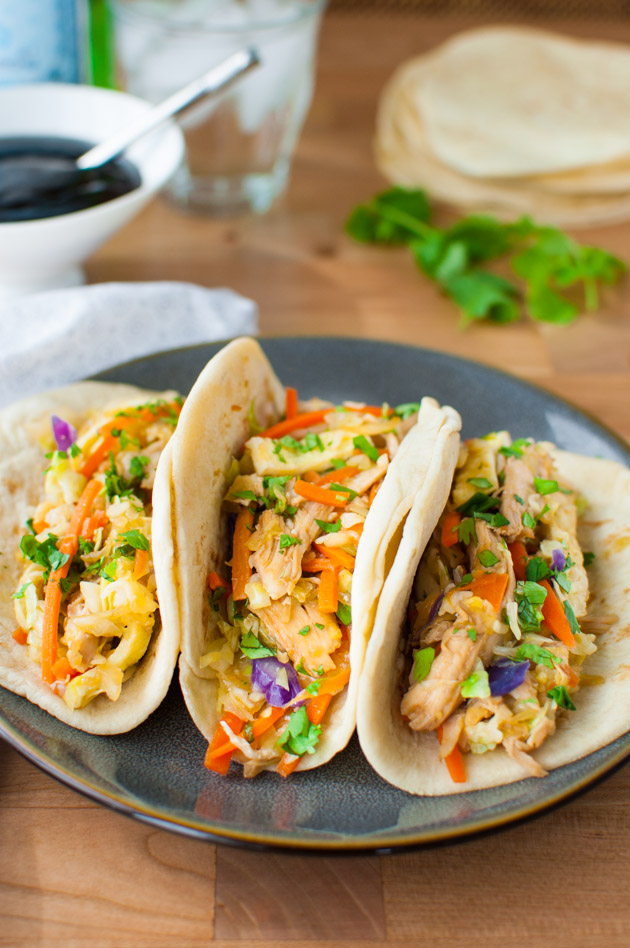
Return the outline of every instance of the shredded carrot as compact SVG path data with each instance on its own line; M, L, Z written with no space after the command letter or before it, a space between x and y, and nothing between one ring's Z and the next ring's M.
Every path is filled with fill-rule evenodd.
M364 527L364 522L359 522L347 528L348 531L356 532L358 536L362 535Z
M27 643L28 637L27 631L20 627L17 627L12 634L13 639L20 645L24 645Z
M73 668L66 656L56 661L52 668L56 679L64 679L68 677L72 678L78 675L79 671Z
M86 518L80 535L85 539L89 540L92 539L96 530L104 526L109 522L109 518L104 510L97 510L90 516Z
M148 567L150 555L148 550L135 549L134 566L132 576L133 580L138 580L142 577L145 576L148 571Z
M285 414L287 420L291 420L298 416L298 410L297 389L288 387L286 389L286 409Z
M327 558L336 566L353 571L355 566L355 558L343 550L339 547L330 547L322 544L314 543L313 546L321 555Z
M321 575L318 593L318 605L321 612L328 614L333 614L337 611L338 605L338 589L337 582L339 569L335 567L332 569L323 570Z
M39 520L33 523L33 528L36 534L42 533L48 526L47 521L45 520Z
M102 484L96 480L92 480L87 483L75 508L69 527L68 534L58 542L58 549L69 556L67 561L58 569L51 572L46 586L42 624L42 637L41 658L42 678L50 684L55 680L53 667L57 659L58 627L62 594L60 581L67 576L72 560L78 548L78 538L93 501L102 489Z
M330 560L324 557L312 557L305 558L302 562L302 568L303 572L320 572L325 570L329 570L332 568L332 564Z
M228 772L234 747L227 739L227 735L220 722L226 723L235 734L239 734L243 728L244 722L234 714L230 712L225 712L222 717L209 744L204 761L204 767L224 776ZM218 747L223 752L218 756L213 753ZM220 747L225 745L225 751Z
M347 465L334 471L332 471L318 479L317 483L319 486L323 486L331 482L336 482L341 483L345 480L361 472L357 466Z
M336 491L321 487L315 484L311 484L302 479L297 479L294 486L295 493L307 499L315 501L319 503L336 507L345 507L348 502L350 495L344 492Z
M455 744L454 748L444 760L450 775L453 782L458 783L466 783L466 773L463 758L458 744ZM443 729L440 725L437 730L438 739L441 743L442 739Z
M456 510L446 512L443 518L441 532L441 545L448 548L456 544L459 539L457 529L462 519L460 514Z
M469 590L476 596L485 600L490 603L495 612L499 612L507 589L508 581L508 573L484 573L473 579L471 583L461 587L460 589Z
M525 545L519 541L507 545L512 558L515 577L518 581L526 581L526 568L529 557Z
M332 694L319 694L310 700L307 706L307 716L309 721L314 724L320 724L329 706L332 699Z
M545 622L552 633L569 648L573 648L576 644L576 641L561 603L548 580L541 580L539 584L543 586L547 591L547 595L541 609Z
M246 599L245 587L251 575L252 571L249 561L251 553L247 545L248 541L251 537L255 517L253 509L248 508L241 508L236 520L233 539L232 580L233 599L236 601Z
M266 706L270 709L268 714L261 713L252 723L251 732L252 738L255 740L271 728L286 712L286 708ZM207 760L213 760L222 756L228 752L235 750L235 745L230 742L222 728L223 740L211 748L209 747L206 756ZM232 730L236 733L238 733L232 726Z
M568 660L562 669L567 671L566 672L568 679L568 685L573 688L579 685L580 677L570 665Z
M378 481L374 484L373 484L369 492L368 499L368 507L372 507L371 506L380 488L382 481Z
M277 439L298 429L305 429L320 424L324 421L326 415L335 409L332 408L326 408L317 411L299 414L278 423L261 432L259 436L269 438Z
M344 688L348 681L350 676L350 666L346 665L337 668L329 674L324 677L320 680L319 688L317 697L322 697L326 695L332 696L340 692Z
M277 766L277 772L285 779L292 774L301 760L301 756L292 755L288 753L284 753Z
M213 571L210 571L207 579L209 588L214 591L221 588L225 589L225 596L229 596L232 592L231 584L217 573Z

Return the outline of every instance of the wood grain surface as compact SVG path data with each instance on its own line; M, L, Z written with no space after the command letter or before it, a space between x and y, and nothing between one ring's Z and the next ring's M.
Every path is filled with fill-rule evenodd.
M0 945L133 948L208 945L307 948L410 945L490 948L620 946L630 945L630 768L626 767L571 802L532 821L462 843L391 856L321 857L210 846L140 824L96 805L51 779L0 741ZM352 335L421 344L506 368L574 401L630 440L630 281L609 295L602 311L565 329L523 322L507 327L479 326L460 332L453 308L420 275L405 252L358 246L343 235L343 222L352 206L384 185L371 162L371 139L378 92L399 61L480 20L417 16L362 16L357 13L328 15L322 33L316 96L298 149L288 194L267 216L226 222L186 215L160 198L88 262L89 281L176 279L232 287L258 301L262 333ZM576 34L630 41L630 20L562 21L545 25ZM581 238L630 259L630 223L581 232Z

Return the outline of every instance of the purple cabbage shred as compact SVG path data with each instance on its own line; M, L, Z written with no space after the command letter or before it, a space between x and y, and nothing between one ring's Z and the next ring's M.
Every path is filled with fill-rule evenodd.
M77 431L70 423L55 415L51 415L51 419L52 431L58 451L68 451L75 442L77 437Z
M530 664L528 660L520 662L516 662L506 656L498 659L488 670L488 678L491 694L495 698L509 693L521 685L524 681Z
M552 567L555 572L561 572L565 569L566 565L566 558L562 550L555 548L552 553Z
M252 673L251 680L253 688L265 695L268 704L274 707L283 707L296 697L302 689L300 685L296 671L290 663L282 663L274 657L265 657L252 660ZM288 681L288 688L278 683L277 678L285 671Z

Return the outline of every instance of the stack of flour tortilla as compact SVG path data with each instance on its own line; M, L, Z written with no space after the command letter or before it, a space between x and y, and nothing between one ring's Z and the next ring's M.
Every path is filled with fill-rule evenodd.
M384 175L396 185L425 188L432 196L468 210L490 212L506 218L525 213L554 224L576 226L610 222L630 217L630 48L614 43L584 41L538 30L515 27L488 27L458 34L438 48L402 64L387 84L379 105L375 146L377 163Z

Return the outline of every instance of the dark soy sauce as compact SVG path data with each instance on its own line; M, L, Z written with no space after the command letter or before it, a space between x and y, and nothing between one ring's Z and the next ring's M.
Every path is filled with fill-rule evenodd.
M141 177L136 165L123 158L118 158L97 169L86 171L77 170L74 160L93 147L92 143L74 139L45 136L0 137L0 222L11 222L41 219L61 215L92 207L123 195L141 186Z

